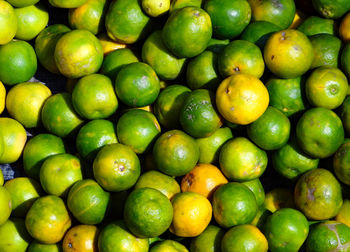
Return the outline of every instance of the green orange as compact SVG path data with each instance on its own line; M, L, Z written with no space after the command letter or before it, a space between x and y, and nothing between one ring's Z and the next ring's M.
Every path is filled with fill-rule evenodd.
M39 241L33 240L30 244L27 250L27 252L62 252L62 247L60 243L52 244L44 244L37 242Z
M346 0L338 0L334 2L335 1L329 0L312 0L313 6L316 11L321 15L326 18L331 19L336 19L342 17L344 14L350 10L350 3Z
M293 195L293 191L288 188L282 187L277 187L266 193L263 207L265 208L272 213L282 208L295 208L294 198Z
M225 233L225 230L217 226L209 224L207 227L200 235L192 239L190 246L190 251L193 252L202 252L206 251L211 252L217 252L221 251L221 240Z
M328 34L318 34L310 37L310 40L313 46L314 50L314 58L312 63L311 68L315 68L323 66L336 67L338 67L338 62L340 58L340 53L342 45L342 43L340 39L332 35Z
M348 185L350 185L350 141L346 143L342 144L338 150L336 152L333 158L333 165L334 171L338 179L344 183Z
M350 96L347 96L344 101L341 107L340 108L340 117L342 120L344 129L347 136L350 136ZM349 89L350 91L350 88Z
M7 221L11 214L12 210L12 201L10 192L8 191L6 187L2 186L0 186L0 208L2 215L1 213L0 220L0 226L4 224Z
M0 45L6 44L10 42L12 40L16 33L17 29L17 18L13 7L6 1L0 1L0 11L1 9L0 16L0 26L4 28L0 31Z
M76 8L84 4L87 0L49 0L49 2L52 6L60 8Z
M35 4L40 1L38 0L8 0L8 1L12 6L17 7L23 7Z
M166 240L158 242L148 251L153 252L189 252L185 246L178 242L173 240Z
M341 58L341 65L342 69L347 76L348 77L350 77L350 44L346 44L343 49L342 51Z
M148 15L152 17L158 17L164 15L170 8L170 0L143 0L141 1L142 5L142 8L147 14Z
M335 25L334 20L331 19L327 19L316 16L311 16L307 18L297 27L297 29L305 34L305 35L310 36L318 34L330 34L332 35L336 33Z
M350 206L350 201L349 199L345 199L341 208L337 215L336 214L335 220L344 224L350 227L350 210L349 212Z
M175 11L181 9L185 7L192 6L197 7L201 7L202 3L202 0L172 0L171 2L170 11L169 9L170 14Z
M5 223L0 226L0 233L1 237L0 242L0 251L13 252L25 252L28 246L32 239L32 238L28 233L26 229L25 224L23 219L16 218L12 218L8 220Z
M62 247L64 252L74 252L78 251L87 252L94 252L98 250L98 246L97 241L98 243L99 230L96 226L90 225L78 225L73 227L66 233L62 243Z
M265 198L265 192L262 184L259 179L254 179L241 183L244 184L246 186L254 193L256 200L258 206L262 206L264 204Z

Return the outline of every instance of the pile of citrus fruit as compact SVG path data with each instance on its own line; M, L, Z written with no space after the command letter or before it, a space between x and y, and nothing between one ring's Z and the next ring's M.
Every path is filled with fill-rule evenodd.
M159 0L0 0L0 164L15 164L26 176L9 179L0 172L0 252L55 252L59 251L150 252L284 252L304 251L313 252L350 251L350 0ZM40 81L38 70L50 76L49 80L64 79L65 92ZM64 13L64 23L53 22L56 13Z

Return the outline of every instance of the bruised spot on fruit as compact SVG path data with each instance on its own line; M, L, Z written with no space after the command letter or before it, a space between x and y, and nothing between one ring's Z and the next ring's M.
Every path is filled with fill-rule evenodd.
M308 193L307 198L312 201L316 200L315 199L314 193L316 189L317 188L308 188Z
M240 68L239 67L235 67L234 70L236 72L240 72Z
M231 107L230 110L233 111L234 111L234 107Z
M226 94L229 94L230 93L230 89L228 87L225 91Z
M120 165L119 168L119 169L122 173L125 169L125 166L124 165Z
M162 7L163 3L162 5L162 1L159 5L159 7Z
M195 11L193 15L197 16L198 18L200 15L199 11Z
M273 54L271 57L271 59L272 61L275 57Z
M70 244L69 242L68 247L71 248L73 247L71 242Z
M187 183L188 187L189 187L191 186L193 182L194 176L192 173L187 174L184 178L184 182Z
M280 0L272 0L272 4L275 8L280 9L284 8L283 7L283 5Z
M286 32L282 32L281 35L282 35L281 40L285 40L286 38Z

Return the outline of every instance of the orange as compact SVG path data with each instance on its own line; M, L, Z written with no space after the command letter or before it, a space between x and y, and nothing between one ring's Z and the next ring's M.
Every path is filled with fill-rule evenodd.
M12 6L17 7L23 7L35 4L40 1L38 0L8 0L8 1Z
M170 0L141 0L142 8L146 13L148 15L152 17L157 17L165 14L170 8Z
M256 199L257 204L259 207L263 205L265 200L265 192L262 184L259 179L254 179L241 183L243 184L249 188L254 194Z
M334 171L338 179L347 185L350 185L350 142L346 142L348 143L343 143L336 152L333 157L333 165Z
M2 170L0 168L0 186L3 186L4 182L4 178Z
M11 214L12 210L12 201L10 192L4 186L0 186L0 210L2 214L1 213L0 220L0 226L4 224L7 221Z
M350 13L349 11L342 19L339 28L339 35L343 41L345 43L346 43L350 42Z
M2 82L0 80L0 114L4 111L5 107L6 99L6 90Z
M300 9L296 9L295 15L292 23L288 28L291 29L295 29L305 20L306 16L306 14L302 11Z
M340 39L335 36L328 34L318 34L310 37L310 40L313 46L314 50L314 57L313 62L311 66L311 68L315 68L323 66L334 67L338 67L338 63L340 60L340 55L342 47L342 43Z
M17 29L17 18L13 7L6 1L0 1L0 25L2 28L0 32L0 45L6 44L12 40L16 33Z
M199 236L195 237L191 240L190 249L191 252L202 252L206 251L213 252L217 252L221 251L221 240L225 233L225 230L217 226L211 224L207 226L207 227Z
M178 242L173 240L166 240L158 242L148 251L151 252L189 252L185 246Z
M216 92L216 105L219 112L225 119L232 123L244 125L251 123L259 118L264 113L268 106L269 100L268 91L262 82L255 76L244 74L235 74L225 79L219 86Z
M333 35L337 33L337 32L335 28L335 21L331 19L322 18L317 16L310 16L304 20L297 28L297 29L305 34L305 35L310 36L318 34L329 34Z
M220 170L216 166L209 164L197 164L193 169L182 178L181 187L181 191L184 192L189 191L198 193L210 199L211 199L214 192L217 188L223 184L229 183L228 181L224 176Z
M251 42L255 44L260 48L261 48L262 50L265 45L267 40L270 36L272 34L277 31L281 30L281 28L277 25L273 23L265 21L254 21L256 22L251 22L246 28L241 35L240 39L246 40Z
M97 227L92 225L78 225L73 227L66 233L62 243L62 247L64 252L77 252L75 251L84 252L97 252L98 250L97 242L98 240L99 231Z
M264 207L268 210L273 213L279 209L284 208L295 208L293 193L293 191L288 188L278 187L277 187L268 192L265 196Z
M341 17L347 12L350 10L350 2L346 0L338 0L335 2L331 0L314 0L312 1L314 9L322 16L329 19L337 19Z
M350 201L349 199L345 199L341 208L337 215L336 214L335 220L344 224L350 227Z
M189 6L192 6L201 7L202 1L203 0L171 0L170 13L170 14L176 10Z
M76 8L84 4L87 0L49 0L49 2L52 6L60 8Z
M7 220L4 224L0 226L0 237L1 235L0 244L0 250L6 252L25 252L28 246L32 239L32 238L28 233L25 226L24 220L15 218L10 218L12 219Z
M60 243L54 244L44 244L40 243L35 240L31 242L27 250L27 252L62 252L62 247Z
M115 41L108 37L109 36L105 33L99 33L97 36L103 48L104 55L106 55L113 51L117 50L118 49L126 48L127 46L127 45L123 43L119 43Z

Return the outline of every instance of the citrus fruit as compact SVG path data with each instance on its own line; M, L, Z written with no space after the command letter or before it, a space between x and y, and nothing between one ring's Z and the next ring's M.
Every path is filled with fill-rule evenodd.
M262 205L258 207L258 211L252 222L249 224L251 224L257 227L261 230L262 230L265 224L268 217L269 216L272 214L268 209L266 209L264 205Z
M211 38L208 43L206 50L210 51L217 54L221 52L225 47L227 45L231 42L230 41L229 39L222 39L224 40L219 39Z
M217 188L224 184L228 183L228 180L224 176L220 170L216 166L209 164L197 164L193 169L182 178L181 185L181 191L184 192L188 191L191 192L195 192L201 194L211 200L213 194Z
M25 252L28 246L32 239L28 233L25 226L24 220L17 218L12 218L8 220L7 220L4 224L0 225L0 237L1 235L0 244L0 251L5 252Z
M76 147L78 152L84 159L88 161L92 161L96 156L99 150L104 146L109 144L113 144L118 142L117 137L115 126L112 122L107 120L100 119L98 120L93 120L85 124L79 131L76 138Z
M350 201L349 199L345 199L341 208L337 215L336 214L335 220L344 224L350 227L350 217L349 213L350 205Z
M307 218L314 220L324 220L335 217L338 213L343 203L340 184L339 183L334 176L330 171L323 169L319 168L310 171L304 174L299 178L295 187L294 196L295 202L298 208L304 213Z
M252 21L267 21L277 25L282 29L286 29L288 27L292 24L295 14L296 9L295 4L293 0L280 0L277 2L274 0L248 0L251 6L252 12Z
M117 0L110 4L110 5L106 15L105 22L105 26L109 37L116 41L128 44L131 44L136 42L145 36L148 32L153 24L153 21L142 11L141 1L137 0Z
M160 124L165 127L169 129L176 128L180 127L179 119L180 111L185 100L189 95L191 91L190 89L184 86L175 84L170 86L169 86L162 90L158 96L154 104L154 112Z
M192 6L197 7L201 7L202 3L202 0L171 0L170 13L170 14L175 11L181 9L185 7Z
M253 252L257 251L266 252L268 251L268 243L265 237L258 228L254 226L249 224L239 225L232 228L226 232L222 239L221 248L222 252L240 251Z
M275 150L280 148L287 143L290 133L291 127L289 119L279 110L271 106L269 106L262 116L252 123L248 125L247 130L248 135L251 140L260 147L265 150Z
M0 15L0 26L4 28L0 31L0 45L6 44L10 42L12 40L16 33L17 29L17 18L13 7L6 1L0 1L1 10Z
M221 148L229 139L233 138L232 132L230 128L228 127L223 127L218 129L213 133L213 134L208 137L202 138L197 138L196 140L197 144L199 147L200 154L199 161L201 163L217 163L219 159L219 155Z
M107 118L113 114L117 110L118 106L118 101L114 89L113 85L111 81L108 77L101 74L92 74L80 78L74 87L72 94L72 103L76 112L84 118L89 119L100 119Z
M344 128L345 131L347 136L350 136L350 96L347 96L344 101L341 107L340 108L340 117L342 120Z
M339 28L339 35L343 42L347 43L350 42L350 34L349 30L350 26L350 15L348 12L342 19Z
M176 180L173 178L158 171L154 170L150 171L148 171L142 174L139 178L137 182L134 187L134 189L143 188L147 187L150 188L156 189L163 193L170 201L173 197L173 196L180 192L180 187Z
M57 196L51 195L41 197L35 201L29 210L26 216L25 221L25 225L29 233L33 238L42 243L49 244L57 243L63 238L66 231L70 228L71 224L71 219L67 209L63 200Z
M171 13L164 26L162 32L162 38L165 45L170 51L178 57L183 58L188 58L193 57L200 54L205 50L210 39L212 35L212 25L211 20L209 14L199 7L189 6L178 10ZM188 41L192 41L191 46L188 46Z
M37 127L41 124L40 117L41 110L44 103L49 96L51 96L51 92L49 88L43 84L38 82L26 82L15 85L8 93L6 99L6 108L12 118L13 118L20 122L24 127L29 128Z
M12 210L12 201L10 192L8 191L6 187L2 186L0 186L0 208L1 212L0 221L0 226L4 224L7 221L11 214Z
M115 90L119 99L124 103L129 106L134 107L140 107L152 104L156 99L160 91L160 86L158 77L154 70L147 64L140 62L134 62L136 63L131 63L124 67L120 70L115 81Z
M27 250L27 252L62 252L62 248L60 243L54 244L44 244L40 243L35 240L31 242Z
M53 73L59 74L59 71L57 67L55 62L54 55L55 47L59 39L67 32L71 31L66 25L60 24L54 24L47 27L41 31L38 35L35 40L35 51L39 61L44 68Z
M246 181L258 178L262 175L266 168L268 160L266 152L257 147L256 145L244 137L238 137L232 139L225 143L221 149L220 153L219 158L220 167L223 173L229 180L240 181Z
M107 145L101 148L93 162L93 170L94 176L96 180L105 190L112 191L122 191L131 188L135 184L137 180L140 175L141 170L140 166L140 162L137 156L133 150L128 146L118 143Z
M326 18L332 19L336 19L341 17L342 16L347 12L350 10L350 3L346 0L337 0L336 2L329 0L312 0L313 5L315 10L322 16Z
M284 78L295 78L303 74L308 71L311 66L314 56L314 51L311 43L307 36L301 32L297 30L291 29L287 29L275 33L271 35L269 39L268 39L264 48L264 59L266 64L270 71L279 77Z
M148 15L152 17L157 17L165 14L170 8L170 0L142 0L141 2L142 8L146 13Z
M68 15L68 19L70 26L74 29L84 29L89 31L95 35L103 30L104 26L104 18L108 8L107 0L87 0L84 4L76 8L69 10Z
M344 183L348 185L350 185L350 144L349 142L341 145L339 149L336 152L333 158L333 167L337 178Z
M54 57L57 66L61 74L69 78L78 78L90 74L97 72L101 66L103 59L103 49L101 44L97 38L90 32L86 30L74 30L64 34L58 41L55 48Z
M108 36L106 32L102 32L97 35L97 36L103 48L103 51L105 56L114 51L118 49L122 49L127 47L128 46L124 43L118 42L113 40L109 37Z
M278 109L282 112L288 117L296 115L302 111L307 107L307 102L304 85L304 81L301 77L297 77L292 79L281 79L276 77L272 77L267 81L266 86L268 90L269 95L270 103L269 105Z
M0 186L3 186L4 182L4 178L2 170L0 168Z
M311 16L307 18L297 27L297 29L305 34L305 35L310 36L318 34L330 34L332 35L336 33L334 20L330 19L326 19L316 16Z
M12 6L17 7L25 7L27 6L36 4L36 3L40 1L38 0L7 0L7 2L9 2Z
M132 109L123 114L119 119L117 123L117 134L119 142L128 146L131 147L134 152L138 154L141 154L149 150L152 146L157 137L160 135L161 129L159 124L155 116L150 112L138 109Z
M182 72L184 68L185 59L181 59L173 55L165 46L162 40L162 33L159 29L150 35L145 41L142 47L142 58L144 62L150 65L161 79L166 80L172 80L177 78Z
M71 135L75 133L84 121L76 114L74 110L71 99L71 95L67 93L58 93L51 96L46 100L42 109L41 116L42 123L45 128L50 132L60 137L66 137Z
M295 137L292 137L288 142L288 143L283 146L279 149L272 153L272 161L274 169L280 174L285 177L289 179L297 179L301 174L318 167L319 159L311 157L304 153L298 145Z
M207 227L199 236L195 237L191 240L190 247L190 251L193 252L206 252L204 251L213 252L217 252L221 251L221 240L225 233L225 231L219 227L209 224Z
M5 87L1 81L0 82L0 114L4 111L6 102L6 91Z
M183 192L175 195L172 200L173 212L173 220L169 230L177 236L184 237L194 237L200 235L206 228L210 222L212 217L212 206L207 198L197 193L193 192Z
M15 37L22 40L30 40L34 38L45 28L48 23L49 19L49 14L47 9L43 3L37 3L37 4L24 7L20 8L15 8L15 12L17 19L17 29Z
M4 186L10 194L11 198L12 211L11 216L17 217L24 218L32 205L35 201L37 199L44 194L44 193L39 183L35 180L31 178L23 177L17 177L7 181Z
M185 246L178 242L171 240L166 240L158 242L148 251L153 252L189 252Z
M273 213L279 209L284 208L295 208L293 193L290 189L282 187L277 187L266 193L265 198L264 204L263 206L269 211Z
M42 165L40 171L40 182L44 190L49 194L64 197L66 196L71 186L77 181L83 179L81 166L80 161L77 157L70 154L62 153L64 154L59 154L53 155L47 158Z
M204 8L210 16L212 22L213 28L213 36L218 38L225 39L232 39L240 35L245 28L249 24L251 17L251 8L247 0L232 1L228 0L221 1L217 0L209 0L204 3Z
M62 247L64 252L73 252L77 251L88 252L94 252L98 250L98 244L97 246L99 231L97 227L92 225L78 225L73 227L65 234L62 244Z
M138 188L131 192L128 197L125 203L124 212L124 219L127 226L131 231L134 234L139 237L155 237L165 232L169 227L171 223L173 216L173 209L170 201L164 194L157 190L152 188Z
M292 23L288 28L291 29L295 29L305 20L307 16L306 13L305 13L301 10L299 10L303 8L299 5L298 7L298 0L296 4L299 9L296 9L295 15ZM310 1L309 4L311 4Z
M26 132L23 126L17 121L11 118L5 117L0 117L0 144L3 145L3 149L0 153L0 163L3 164L9 163L13 163L19 159L21 155L26 142L27 138Z
M155 163L158 169L162 172L168 175L173 176L182 176L191 171L193 167L197 164L199 157L199 149L197 144L194 139L182 131L178 130L172 130L162 134L156 141L153 148L153 155Z
M255 179L241 183L243 184L249 188L254 194L256 199L257 205L260 206L264 203L265 199L265 194L263 186L259 179Z
M298 122L296 126L296 134L299 145L304 152L315 158L323 158L331 156L340 146L343 142L344 138L344 130L340 118L332 111L328 109L324 108L313 108L306 111L301 117Z
M76 8L84 4L87 0L49 0L48 2L53 6L55 7L62 8Z
M254 21L256 22L251 22L244 30L239 39L246 40L255 44L260 48L261 48L262 50L265 45L267 40L270 36L272 34L280 30L279 26L273 23L266 21Z
M149 247L148 239L139 238L133 235L127 228L123 220L118 220L109 223L102 229L98 239L98 247L100 252L109 252L120 251L127 250L125 251L143 252L147 252Z
M300 211L290 208L284 208L278 210L268 217L266 223L264 227L264 233L268 241L270 251L298 251L306 239L308 235L309 231L309 227L308 222L306 218Z
M192 136L197 138L202 137L207 137L214 133L222 124L222 120L215 107L215 95L211 91L204 89L198 89L191 92L188 96L184 101L181 108L180 113L180 123L182 127L186 132Z
M93 225L100 223L104 219L109 201L110 201L110 194L102 189L94 180L89 179L85 179L77 182L73 185L69 191L67 199L67 205L70 211L73 215L80 223Z
M234 40L227 45L219 55L218 60L218 68L220 73L223 77L227 77L233 74L241 73L246 74L252 75L258 78L262 76L265 66L262 54L258 46L257 46L251 42L244 40Z
M260 117L268 107L269 99L268 91L262 82L254 76L246 74L235 74L222 81L216 92L216 106L221 115L228 121L232 123L244 125L251 123Z
M14 85L23 82L27 81L33 77L37 69L37 59L33 48L28 42L18 40L14 40L6 44L0 46L0 81L7 85Z
M47 134L39 134L31 138L26 145L23 152L23 167L26 174L30 177L37 179L39 179L39 174L41 166L45 159L50 156L61 153L65 153L65 147L63 142L61 138L51 134Z
M336 67L338 67L338 63L340 54L340 50L342 45L341 40L336 37L332 35L326 34L318 34L310 37L310 40L313 46L314 52L314 58L312 63L311 68L315 68L323 66Z
M322 223L317 224L311 227L309 236L306 242L307 251L314 252L339 251L345 251L348 249L348 245L350 241L350 228L344 224L334 221L327 221Z
M132 50L128 48L122 48L111 52L107 55L104 58L100 71L103 74L108 76L114 82L120 70L125 66L131 63L137 62L139 61L138 59Z
M346 44L343 49L342 51L341 58L341 65L342 69L349 78L350 78L350 44Z

